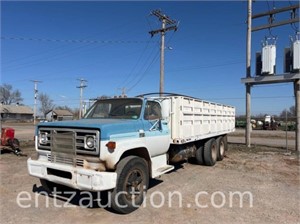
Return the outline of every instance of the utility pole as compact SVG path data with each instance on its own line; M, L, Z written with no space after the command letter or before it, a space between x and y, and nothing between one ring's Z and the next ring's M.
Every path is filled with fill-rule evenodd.
M159 91L161 95L164 91L164 60L165 40L165 33L168 31L172 30L176 31L178 27L176 26L177 22L174 20L170 19L167 15L163 14L160 10L154 10L150 13L153 15L157 17L162 23L161 29L155 30L148 32L150 33L152 37L156 34L160 33L161 35L161 42L160 53L161 57L160 64L160 86Z
M123 88L119 88L121 91L121 97L123 98L127 97L126 94L126 90L127 90L124 86Z
M246 57L246 77L249 78L251 77L251 42L252 30L251 32L252 26L252 0L248 0L248 11L247 16L248 14L247 21L247 38ZM251 84L246 84L246 129L245 142L247 147L251 147Z
M37 107L37 102L38 90L38 86L37 88L38 83L42 83L41 81L35 80L29 80L34 83L34 125L36 125L36 121Z
M80 89L80 102L79 115L79 119L81 119L82 115L83 99L83 89L88 86L86 84L87 80L80 78L82 79L76 79L80 81L80 86L75 87Z

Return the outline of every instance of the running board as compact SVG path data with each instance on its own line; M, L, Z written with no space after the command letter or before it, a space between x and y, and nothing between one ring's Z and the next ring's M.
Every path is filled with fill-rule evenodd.
M154 171L152 176L154 177L152 178L157 177L168 172L173 170L174 168L174 166L170 165L166 165L162 167L161 167Z
M151 178L155 178L174 169L174 166L168 164L167 159L167 154L163 154L151 158Z

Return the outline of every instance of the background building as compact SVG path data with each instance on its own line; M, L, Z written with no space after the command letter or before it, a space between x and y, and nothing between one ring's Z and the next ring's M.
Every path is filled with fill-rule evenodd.
M70 111L66 110L52 110L46 114L46 120L49 121L57 121L68 120L72 120L74 116Z
M5 121L9 120L12 121L27 121L29 122L33 120L33 109L27 106L11 105L0 105L0 111L2 120Z

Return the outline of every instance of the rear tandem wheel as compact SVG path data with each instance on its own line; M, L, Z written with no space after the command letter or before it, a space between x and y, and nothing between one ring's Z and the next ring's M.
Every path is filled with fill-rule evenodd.
M210 166L214 166L217 160L217 153L218 151L216 139L212 138L205 142L204 147L204 159L205 165Z

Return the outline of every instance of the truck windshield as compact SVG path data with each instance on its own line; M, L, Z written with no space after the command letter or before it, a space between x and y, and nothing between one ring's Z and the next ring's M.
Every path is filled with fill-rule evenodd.
M95 103L90 109L87 113L84 118L100 118L121 119L138 119L140 116L142 105L142 100L140 99L135 99L123 98L121 99L110 99L100 100Z

